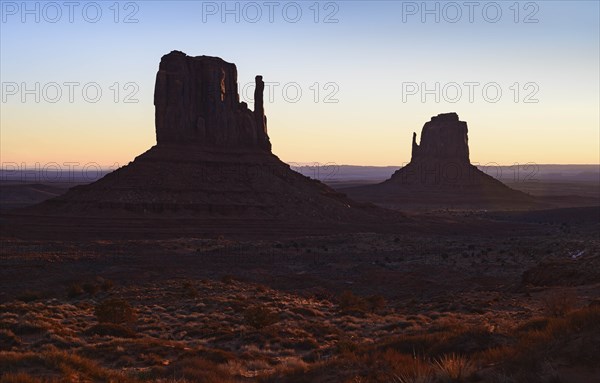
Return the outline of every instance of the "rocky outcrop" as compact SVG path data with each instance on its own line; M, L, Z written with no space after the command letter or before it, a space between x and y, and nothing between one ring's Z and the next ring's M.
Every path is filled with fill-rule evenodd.
M264 101L263 97L264 89L264 84L262 76L258 75L255 77L255 81L254 104L255 102L254 117L256 126L257 134L257 141L260 147L267 149L266 148L270 151L271 147L267 133L267 119L264 112Z
M419 146L416 142L416 133L413 133L413 141L411 162L432 160L453 161L464 163L469 163L468 132L467 123L459 120L457 113L447 113L432 117L431 120L424 125L421 134L421 140Z
M396 172L393 178L398 181L410 186L425 184L438 187L451 185L455 187L459 187L478 182L479 174L474 174L479 170L470 164L468 141L468 132L467 123L459 120L457 113L446 113L433 116L422 128L420 141L417 145L417 134L413 132L411 160L409 164Z
M266 119L264 115L263 96L264 84L261 76L256 76L255 108L254 112L248 109L247 104L239 101L236 66L219 58L206 56L191 57L179 51L174 51L162 57L156 79L154 99L156 132L157 145L170 144L190 144L203 147L251 148L270 151L271 147L266 127Z
M391 178L379 184L345 189L341 190L354 199L375 202L387 207L408 208L416 206L431 207L473 207L484 208L525 206L533 202L531 197L521 192L511 189L497 180L481 171L470 163L469 154L467 122L460 121L456 112L436 115L422 127L420 143L417 143L417 134L413 132L412 145L412 154L410 163L396 171Z
M255 104L253 112L239 98L237 91L237 71L235 65L215 57L190 57L181 52L174 51L162 57L156 80L155 96L157 145L135 158L133 162L109 174L92 184L75 187L65 194L35 207L35 214L98 217L111 219L121 216L157 220L165 218L191 218L211 228L217 220L249 230L279 230L282 222L291 227L299 225L315 232L327 228L377 222L387 213L371 205L357 203L320 182L306 177L294 171L271 152L263 99L264 82L261 76L256 76Z

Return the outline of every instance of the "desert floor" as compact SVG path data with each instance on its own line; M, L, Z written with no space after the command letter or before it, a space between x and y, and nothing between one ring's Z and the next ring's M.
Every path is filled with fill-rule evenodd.
M548 215L501 214L484 216L471 233L466 226L440 233L406 232L380 234L362 233L256 240L230 237L118 240L37 240L6 236L2 238L0 266L0 382L69 381L276 382L600 382L600 245L598 221L581 222L581 212L566 211ZM460 212L437 213L437 219L460 223ZM493 231L501 221L503 230Z

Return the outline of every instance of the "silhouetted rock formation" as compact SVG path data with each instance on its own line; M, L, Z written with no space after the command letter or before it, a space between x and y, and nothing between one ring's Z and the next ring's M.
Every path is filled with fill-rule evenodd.
M295 223L309 222L314 231L318 230L314 223L346 223L378 221L382 210L370 205L357 203L319 182L297 173L271 153L271 146L267 132L263 101L264 83L261 76L256 76L255 111L250 111L245 103L240 103L237 91L237 71L235 65L214 57L190 57L181 52L174 51L162 57L156 80L155 96L157 145L136 158L133 162L111 173L94 183L73 188L67 193L34 208L36 213L111 217L130 216L216 218L249 222L253 219L266 220L278 220Z
M412 157L411 162L422 160L434 160L453 161L463 163L469 163L468 131L466 122L460 121L457 113L448 113L432 117L430 121L425 124L422 130L420 146L416 142L416 133L413 133Z
M263 99L264 84L261 76L256 76L255 111L249 110L246 103L240 103L237 91L237 71L236 66L219 58L206 56L190 57L179 51L174 51L162 57L156 80L154 100L157 144L185 143L214 148L218 147L259 148L266 151L271 150L264 114Z
M468 132L467 123L459 120L457 113L448 113L435 116L422 127L420 144L417 144L417 134L413 133L411 160L409 164L395 173L393 178L411 187L422 185L429 185L428 188L435 187L447 187L462 188L479 182L480 174L478 169L470 164L468 141Z
M380 184L344 189L349 196L358 200L366 200L390 207L428 206L451 207L462 207L467 206L487 208L494 207L510 207L527 205L533 203L532 198L524 193L511 189L497 180L481 171L470 163L468 141L468 130L466 122L460 121L457 113L447 113L432 117L423 127L419 144L417 144L417 134L413 132L412 147L412 155L410 163L396 171L391 178Z

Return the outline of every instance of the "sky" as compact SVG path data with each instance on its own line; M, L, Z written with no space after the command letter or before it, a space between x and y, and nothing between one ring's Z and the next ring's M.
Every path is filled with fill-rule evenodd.
M267 84L265 106L273 152L286 162L364 165L402 165L410 160L412 132L420 133L423 124L438 113L455 112L468 123L471 162L482 164L600 164L600 38L598 1L411 2L407 1L268 1L246 2L166 1L29 2L1 0L0 71L2 90L0 117L0 160L2 166L48 164L98 164L105 169L126 164L155 144L153 88L161 56L177 49L193 56L209 54L237 64L240 98L252 105L254 75L261 74Z

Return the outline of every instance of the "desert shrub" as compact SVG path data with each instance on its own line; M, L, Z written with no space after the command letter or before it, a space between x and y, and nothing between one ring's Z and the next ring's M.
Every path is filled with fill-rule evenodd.
M244 315L244 319L247 324L257 329L260 329L271 325L277 323L280 319L279 315L263 305L257 305L249 307L245 310Z
M343 312L352 313L363 313L369 309L369 303L365 299L361 297L356 295L350 291L344 291L340 296L338 300L338 305L339 309Z
M111 280L105 279L101 279L100 283L100 287L104 292L111 290L114 286L114 282Z
M335 297L332 292L324 288L320 287L314 287L305 295L308 297L317 300L325 300L330 301L334 299Z
M372 295L367 298L367 304L368 302L369 310L372 312L378 312L382 310L386 307L387 303L386 299L383 296L379 295Z
M549 323L549 319L547 318L534 318L520 325L517 329L517 331L521 332L536 331L544 330L548 325Z
M69 298L74 298L79 296L83 294L84 292L83 288L82 288L81 284L77 283L73 283L68 286L67 290L67 294Z
M295 356L291 356L289 357L284 357L280 358L279 363L276 367L276 371L285 375L292 374L297 374L301 375L306 373L308 370L308 364L302 359Z
M118 359L115 364L115 366L120 367L131 367L135 365L135 361L136 361L134 357L127 355L121 355Z
M98 285L93 283L87 282L82 285L82 288L84 292L90 294L90 295L94 295L100 291L101 289L102 288Z
M565 327L573 331L592 330L596 330L600 331L600 306L592 306L584 308L571 312L566 319L566 323Z
M192 382L215 383L230 383L235 382L227 370L219 365L208 360L196 357L191 358L186 358L176 363L172 370L171 376L173 376L178 379L183 379Z
M575 308L577 297L573 293L567 292L559 292L561 293L551 294L544 299L543 302L544 309L548 315L558 317L564 316Z
M356 352L359 351L359 345L355 342L354 342L349 339L348 339L343 338L338 341L337 345L337 349L340 354L351 354Z
M571 312L564 317L557 318L553 318L550 322L547 328L539 337L537 348L541 352L550 352L556 357L561 357L575 364L586 364L591 366L600 364L600 353L597 352L600 329L600 308L597 307L587 308L576 310Z
M480 360L487 362L501 362L506 373L518 381L535 382L542 382L552 381L545 378L540 381L541 376L552 378L551 366L543 362L549 359L558 360L565 360L574 365L596 366L600 361L600 355L597 351L597 335L600 331L600 308L585 308L573 311L563 317L551 317L545 320L541 319L536 319L529 321L517 328L517 344L488 350L480 354Z
M353 313L376 312L380 311L386 307L387 303L384 297L380 295L373 295L366 298L356 295L350 291L344 291L340 296L338 300L339 309L343 312Z
M450 354L447 354L434 360L434 365L437 371L437 374L440 380L444 382L461 382L470 377L475 371L475 366L471 360L466 357L454 353Z
M422 358L415 355L411 355L400 353L392 349L387 349L383 352L379 351L375 354L369 353L372 358L378 362L373 363L373 361L368 362L368 367L372 370L374 369L383 371L387 371L391 375L397 377L396 381L411 381L426 377L432 377L433 370L429 362Z
M191 281L185 281L182 286L182 294L184 297L195 298L199 296L199 293Z
M263 293L268 291L268 287L265 285L260 283L255 285L257 291Z
M115 298L111 298L99 303L95 308L95 315L99 323L128 324L135 322L136 318L135 312L128 302L124 300Z
M435 383L435 377L434 372L430 364L425 361L415 358L411 359L408 359L408 363L402 365L402 372L394 374L394 378L393 382L398 383Z

